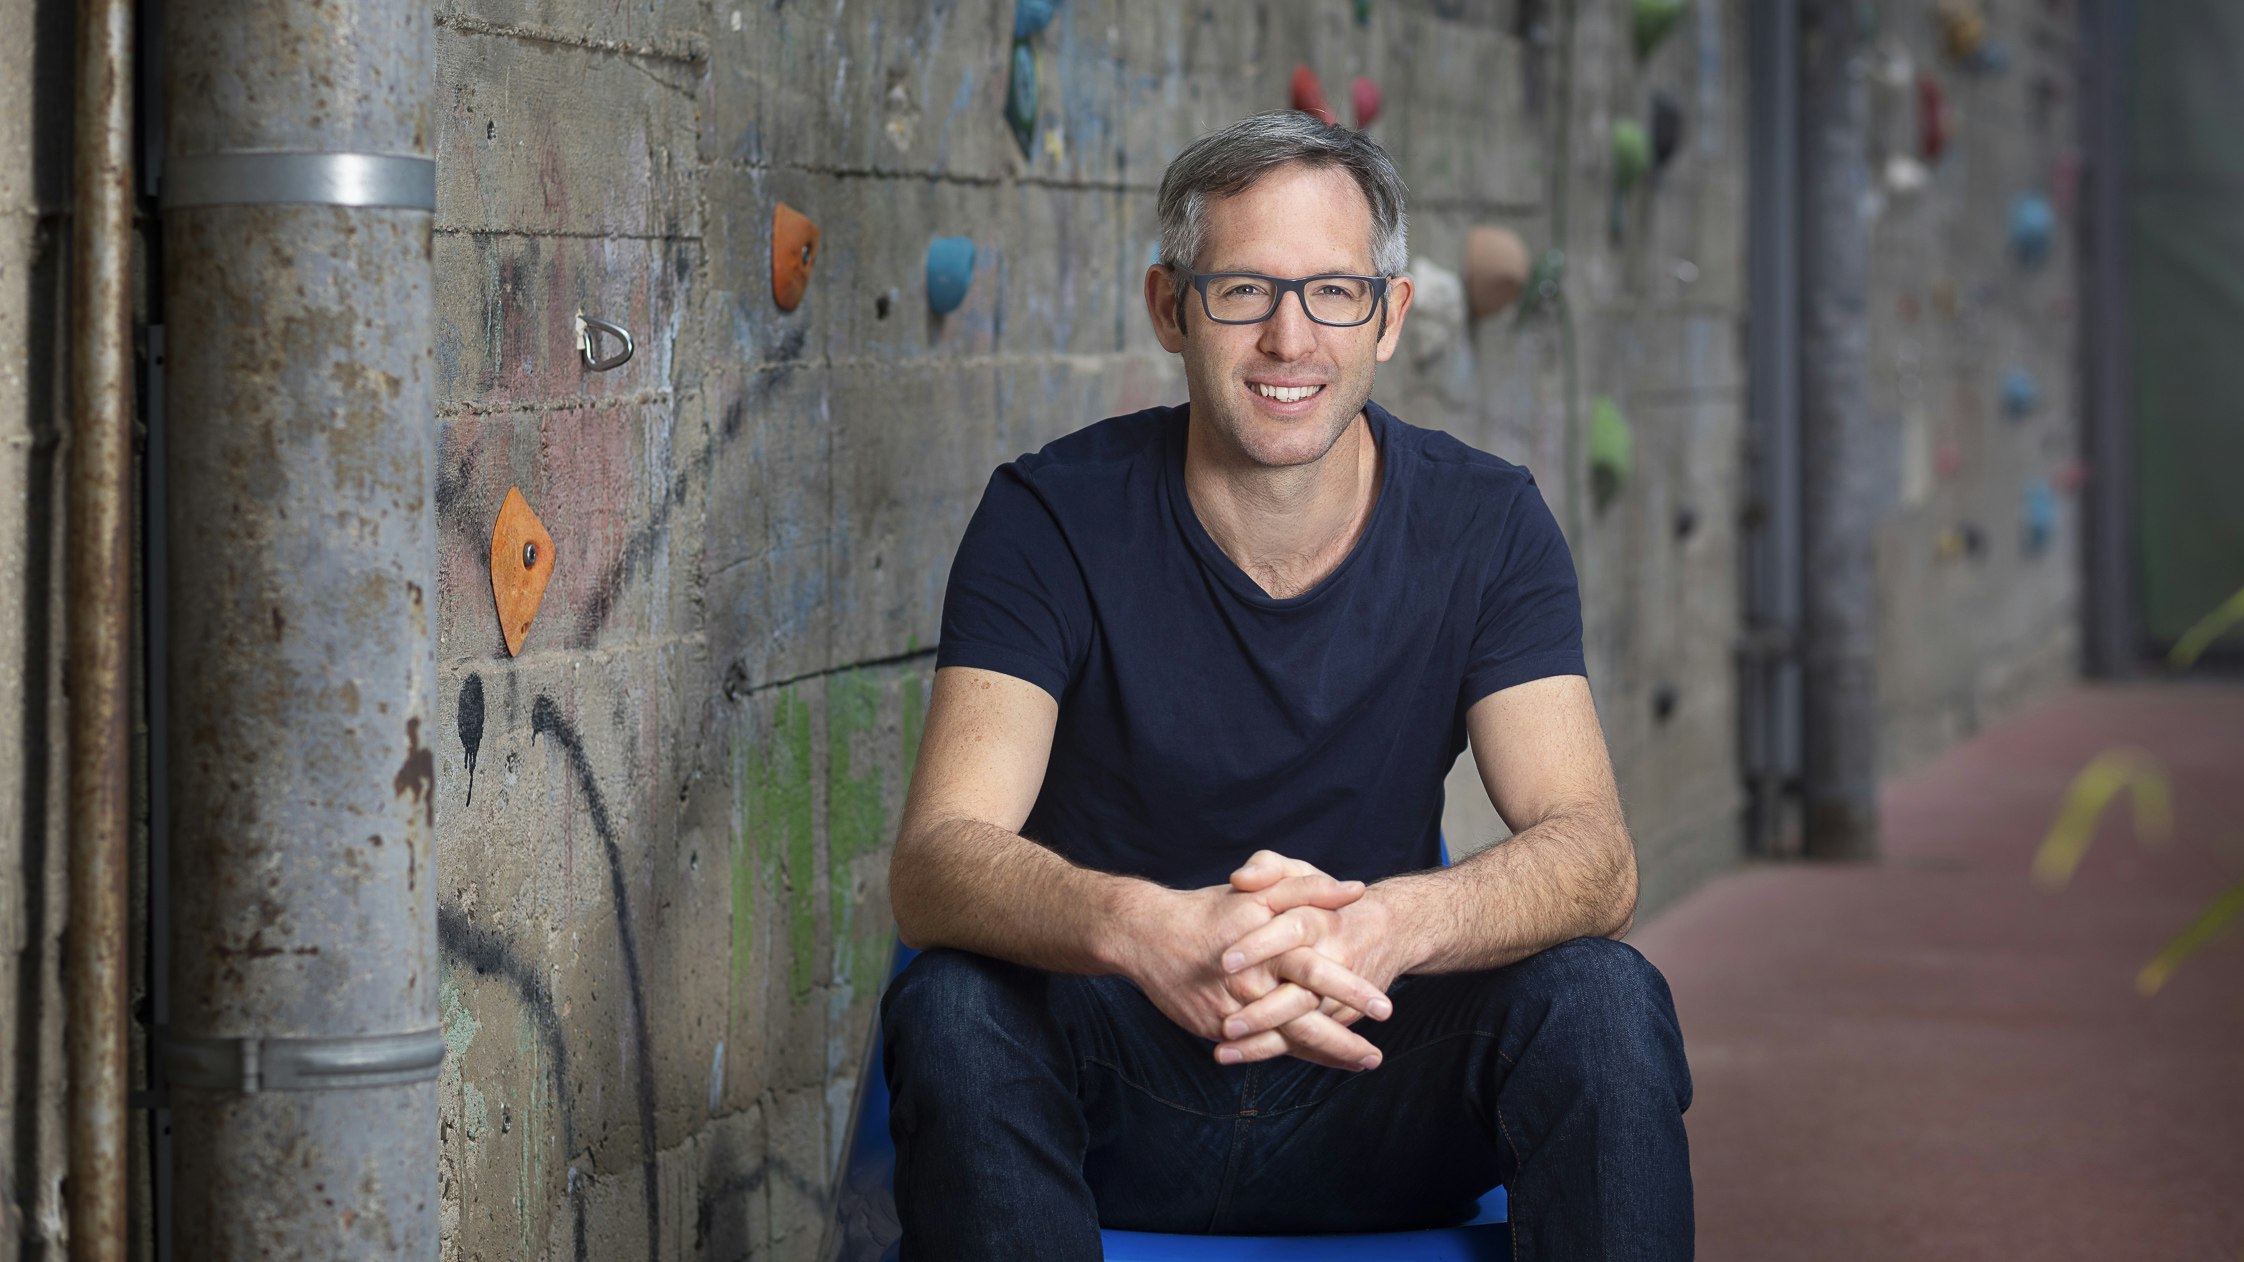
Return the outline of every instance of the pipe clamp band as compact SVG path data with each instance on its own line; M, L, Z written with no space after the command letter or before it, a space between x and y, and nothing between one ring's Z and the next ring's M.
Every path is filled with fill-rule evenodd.
M168 157L164 165L161 202L165 209L218 205L299 204L435 210L436 162L430 158L342 152L226 152Z
M236 1091L245 1094L278 1090L317 1090L398 1085L434 1078L440 1073L446 1048L440 1028L401 1034L319 1038L214 1037L163 1032L160 1041L165 1078L173 1086Z

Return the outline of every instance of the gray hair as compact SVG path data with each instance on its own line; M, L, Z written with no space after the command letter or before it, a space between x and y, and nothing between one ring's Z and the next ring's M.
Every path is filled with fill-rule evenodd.
M1158 195L1162 263L1193 271L1206 236L1206 208L1210 199L1239 194L1272 170L1291 163L1341 168L1354 178L1372 208L1372 266L1379 275L1392 276L1406 271L1408 258L1404 184L1390 156L1366 134L1323 122L1304 111L1265 111L1198 138L1169 164Z

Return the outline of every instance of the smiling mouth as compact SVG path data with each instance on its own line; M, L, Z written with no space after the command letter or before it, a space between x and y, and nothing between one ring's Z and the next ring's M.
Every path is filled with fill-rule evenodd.
M1324 385L1285 387L1254 383L1250 383L1252 389L1261 396L1276 402L1287 403L1299 402L1315 396L1323 389Z

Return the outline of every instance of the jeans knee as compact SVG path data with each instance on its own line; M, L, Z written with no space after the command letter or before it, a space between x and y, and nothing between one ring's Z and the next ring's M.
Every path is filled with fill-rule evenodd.
M891 984L881 1006L882 1029L892 1086L900 1077L937 1084L957 1084L976 1076L979 1067L1006 1049L1016 1049L1052 1016L1041 994L1042 976L1031 970L970 952L938 948L922 952Z
M919 954L891 983L880 1005L884 1034L893 1041L900 1036L915 1042L944 1036L1003 1019L1000 1011L1008 1005L1009 980L1001 974L1012 966L968 952L936 947Z
M1539 962L1540 984L1565 1043L1581 1061L1587 1082L1607 1084L1622 1091L1658 1085L1674 1090L1679 1108L1688 1106L1691 1090L1688 1067L1670 990L1662 974L1635 947L1606 938L1579 938L1558 945L1531 959Z

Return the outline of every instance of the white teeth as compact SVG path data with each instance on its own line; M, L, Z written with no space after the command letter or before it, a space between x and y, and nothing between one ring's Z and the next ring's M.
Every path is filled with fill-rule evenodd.
M1260 384L1255 384L1253 388L1265 397L1282 402L1294 402L1309 398L1321 390L1322 386L1288 387L1279 387Z

